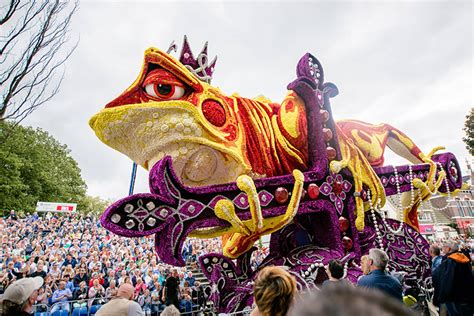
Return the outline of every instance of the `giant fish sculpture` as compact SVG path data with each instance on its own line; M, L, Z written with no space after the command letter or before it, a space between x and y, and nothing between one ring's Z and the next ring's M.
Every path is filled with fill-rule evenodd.
M437 192L453 195L462 185L459 163L451 153L435 154L436 148L426 155L402 132L387 124L374 125L354 120L334 121L328 100L338 94L336 86L325 81L322 66L314 56L308 53L301 58L297 66L297 78L288 85L288 93L280 105L262 97L251 99L234 94L230 97L209 83L217 60L210 61L207 52L207 44L195 59L185 37L179 60L156 48L147 49L140 75L127 90L90 119L90 124L101 141L124 154L149 171L150 192L131 195L112 204L100 218L104 227L119 235L133 237L155 234L157 255L165 262L177 266L185 265L181 255L183 243L188 236L203 238L222 236L222 253L207 254L199 258L203 271L212 284L207 293L221 313L245 309L252 304L252 281L258 271L251 269L250 259L256 241L263 235L271 234L270 253L258 269L268 265L285 265L296 278L300 288L312 288L328 278L323 268L332 258L340 259L345 265L345 277L354 282L361 273L358 263L361 256L374 246L386 250L392 262L391 269L406 272L407 285L415 288L430 275L428 244L418 231L417 210L421 203ZM400 221L386 218L380 210L389 195L399 196ZM387 147L414 164L396 167L384 165L384 152Z

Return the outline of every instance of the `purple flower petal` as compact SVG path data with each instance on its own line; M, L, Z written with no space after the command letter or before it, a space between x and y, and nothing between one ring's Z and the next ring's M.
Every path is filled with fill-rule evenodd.
M349 181L345 180L344 180L342 184L342 188L344 192L349 192L352 186L352 185Z
M330 185L326 182L322 184L320 188L320 192L327 196L328 195L332 192L332 186Z

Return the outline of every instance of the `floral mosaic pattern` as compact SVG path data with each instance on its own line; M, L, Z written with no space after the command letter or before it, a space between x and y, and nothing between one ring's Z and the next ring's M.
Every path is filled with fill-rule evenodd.
M320 188L320 192L329 197L329 198L334 204L339 215L341 215L344 207L344 201L347 197L347 193L351 190L352 184L348 181L343 179L343 178L340 174L331 175L327 176L326 181L322 184Z

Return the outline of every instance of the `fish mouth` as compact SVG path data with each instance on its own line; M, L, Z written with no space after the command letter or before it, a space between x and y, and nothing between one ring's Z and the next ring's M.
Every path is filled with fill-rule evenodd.
M198 143L189 141L180 143L174 142L169 143L157 149L156 154L150 159L145 162L145 165L149 170L166 156L171 156L175 173L186 186L196 187L233 182L240 175L245 173L245 169L241 163L231 155L222 151L213 144L207 144L203 142Z
M222 139L218 131L207 128L195 106L171 101L169 102L153 102L119 106L104 109L92 117L89 123L99 139L107 145L121 152L149 171L156 163L166 156L172 156L174 171L186 186L203 186L233 182L239 175L248 173L251 169L245 162L240 148L231 146Z

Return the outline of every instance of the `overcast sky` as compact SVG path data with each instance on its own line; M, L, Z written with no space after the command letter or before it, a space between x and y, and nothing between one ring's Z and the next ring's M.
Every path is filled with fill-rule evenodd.
M300 57L307 52L314 54L323 65L326 80L336 84L341 94L331 101L335 119L356 119L374 123L387 122L405 132L427 153L436 145L443 145L457 156L464 170L469 156L462 140L465 116L473 105L473 4L469 1L419 2L301 2L297 3L269 2L256 4L245 2L111 2L83 1L73 20L71 38L81 38L77 49L67 62L61 91L54 99L25 120L23 124L42 127L70 148L81 169L90 195L116 199L127 196L132 163L129 159L100 142L88 125L89 118L117 96L135 80L140 70L144 50L151 46L166 50L172 40L176 40L180 51L183 35L187 34L193 50L199 52L205 41L209 41L209 53L219 55L212 83L228 94L236 92L245 97L253 97L262 94L279 103L286 92L286 85L295 78L295 67ZM135 192L148 192L146 171L138 173ZM403 164L402 160L390 154L387 164Z

